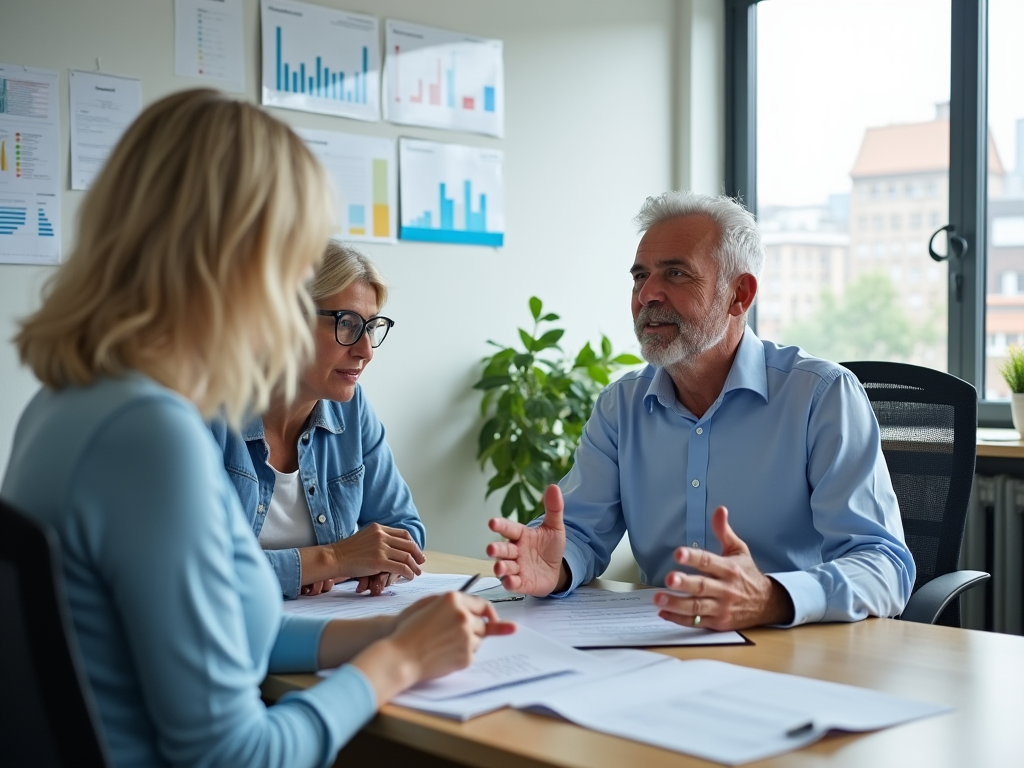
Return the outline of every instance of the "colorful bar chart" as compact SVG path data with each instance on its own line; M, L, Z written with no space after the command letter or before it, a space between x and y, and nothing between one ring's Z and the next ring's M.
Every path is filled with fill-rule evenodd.
M333 182L337 223L337 235L340 239L392 243L396 241L397 227L397 189L396 142L392 139L328 131L296 129L299 134L324 167Z
M385 119L398 123L435 127L501 136L504 130L504 109L503 46L500 40L487 39L388 19L385 28L385 92L383 98Z
M367 120L379 120L379 85L380 81L379 22L375 17L327 8L293 0L262 0L263 71L262 104Z
M504 244L503 187L502 171L503 152L496 150L407 139L400 139L399 151L402 170L400 195L402 215L399 237L404 240L499 247Z

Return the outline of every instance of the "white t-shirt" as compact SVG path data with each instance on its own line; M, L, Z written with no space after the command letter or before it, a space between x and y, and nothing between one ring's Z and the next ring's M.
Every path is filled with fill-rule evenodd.
M275 483L266 518L260 532L258 539L262 549L275 550L313 546L318 543L316 537L307 501L299 477L299 471L283 474L272 467L275 475Z

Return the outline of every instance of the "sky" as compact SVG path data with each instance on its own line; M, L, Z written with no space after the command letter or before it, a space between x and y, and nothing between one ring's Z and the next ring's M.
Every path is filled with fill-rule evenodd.
M938 103L949 100L950 62L950 0L765 0L758 5L758 205L798 205L823 203L829 194L849 191L849 177L866 127L932 120ZM1014 122L1024 116L1024 39L1024 2L1020 0L990 0L990 55L989 122L1005 169L1014 168Z

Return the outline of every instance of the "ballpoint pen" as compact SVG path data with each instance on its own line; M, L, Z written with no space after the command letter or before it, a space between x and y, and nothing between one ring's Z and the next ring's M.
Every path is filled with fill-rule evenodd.
M480 574L478 573L469 578L459 589L458 591L464 593L480 578Z

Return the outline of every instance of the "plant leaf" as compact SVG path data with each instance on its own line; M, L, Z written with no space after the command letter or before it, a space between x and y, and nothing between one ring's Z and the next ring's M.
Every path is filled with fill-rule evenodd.
M564 329L554 329L543 334L536 342L534 347L534 351L538 351L556 346L558 342L564 334Z
M587 367L587 372L590 377L601 384L606 386L610 380L608 372L604 366L598 365L592 365Z
M573 367L576 368L585 367L593 364L598 358L591 347L589 342L587 342L577 355Z
M519 481L511 486L505 496L501 506L501 514L507 518L523 506L521 491L522 485Z
M487 390L510 384L513 380L507 375L502 376L486 376L472 386L474 389Z
M610 341L607 336L602 336L602 357L607 358L612 354L612 346Z
M527 352L536 351L534 346L535 340L532 336L522 329L517 329L520 335L520 338Z
M539 318L539 322L547 322L554 321L560 319L560 316L554 313L546 313L543 317Z
M529 299L529 306L534 320L537 321L542 310L542 302L538 297L534 296Z
M627 353L623 353L614 358L611 362L621 365L636 365L644 362L642 359L634 355Z

